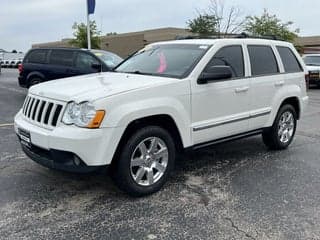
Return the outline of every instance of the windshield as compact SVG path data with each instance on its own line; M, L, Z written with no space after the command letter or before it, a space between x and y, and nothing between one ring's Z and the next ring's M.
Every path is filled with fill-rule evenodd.
M93 51L94 54L105 63L108 67L113 68L120 64L123 60L123 59L115 54L111 53L112 52L100 51Z
M120 72L139 74L173 77L178 78L182 78L186 76L190 73L197 63L210 47L210 45L182 44L162 44L160 45L154 45L148 46L138 52L118 66L115 71Z
M307 56L303 58L305 62L306 65L313 66L320 66L320 56Z

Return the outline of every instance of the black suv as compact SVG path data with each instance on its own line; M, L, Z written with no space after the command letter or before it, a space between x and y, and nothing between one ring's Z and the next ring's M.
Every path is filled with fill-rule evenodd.
M99 50L76 49L72 48L39 48L35 49L31 49L26 55L23 61L19 66L19 85L22 87L28 88L33 85L46 81L63 78L86 74L94 73L102 71L109 71L119 64L123 59L116 55L110 52Z

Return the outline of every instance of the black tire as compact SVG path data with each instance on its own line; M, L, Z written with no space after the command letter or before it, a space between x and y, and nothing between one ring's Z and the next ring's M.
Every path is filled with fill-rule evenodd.
M160 190L165 183L167 181L174 166L176 151L175 145L173 139L167 130L157 126L147 126L138 130L129 137L124 143L117 159L115 159L115 164L111 175L116 185L122 190L128 194L134 197L139 197L151 194ZM148 186L143 186L137 183L134 179L132 171L131 160L136 152L141 143L148 140L155 138L162 140L162 144L163 142L166 147L167 151L166 159L167 159L166 167L162 174L162 176L154 183ZM145 181L148 181L147 175L144 175ZM139 170L144 167L138 166ZM160 161L162 161L162 157L160 157ZM149 172L144 172L146 174Z
M30 89L30 87L40 83L43 81L40 77L34 77L30 79L29 82L28 88L29 87Z
M262 135L264 144L270 149L273 150L281 150L286 149L290 145L294 138L296 130L297 124L297 114L295 109L292 105L288 104L282 106L278 112L278 113L273 124L270 128L264 130ZM288 141L285 142L281 141L281 136L279 136L280 127L279 127L281 119L286 112L287 114L287 112L291 113L293 117L293 123L294 125L292 130L293 130L292 134L289 139L289 137L288 136Z

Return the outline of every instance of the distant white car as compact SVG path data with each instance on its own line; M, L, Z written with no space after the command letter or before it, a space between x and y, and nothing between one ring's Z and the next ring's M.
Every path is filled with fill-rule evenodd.
M315 84L320 87L320 54L307 54L303 56L303 59L309 72L309 83L311 84Z
M22 59L13 59L15 60L11 60L9 66L7 67L14 68L18 68L18 65L22 63Z
M10 64L10 60L3 60L2 65L2 67L7 68L5 67L9 67Z

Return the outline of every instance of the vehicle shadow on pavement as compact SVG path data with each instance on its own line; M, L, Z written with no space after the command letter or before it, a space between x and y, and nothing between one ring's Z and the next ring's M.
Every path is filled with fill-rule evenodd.
M260 158L262 153L269 154L259 138L255 137L210 147L183 155L177 159L175 168L169 181L158 194L165 193L167 188L171 188L179 184L183 187L188 177L192 175L204 178L210 178L213 174L226 175L231 172L235 171L238 167L251 159ZM36 177L41 185L51 191L60 192L69 192L68 195L77 194L93 193L93 195L99 196L100 200L112 199L116 196L118 200L131 198L116 188L111 179L107 170L103 169L95 172L84 174L77 174L47 169L40 166L33 162L26 172L32 173L32 177ZM57 194L57 196L63 196L64 194ZM32 161L28 159L27 161Z

